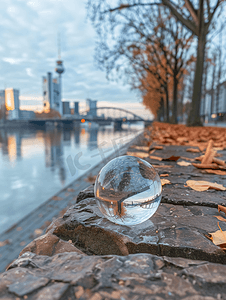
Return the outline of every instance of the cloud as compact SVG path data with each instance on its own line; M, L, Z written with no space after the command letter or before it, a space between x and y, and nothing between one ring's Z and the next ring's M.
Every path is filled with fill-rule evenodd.
M26 68L27 75L30 77L34 77L34 73L33 75L32 70L31 68Z
M54 77L58 76L54 71L58 54L57 37L59 31L61 38L61 54L65 68L65 72L62 77L63 91L63 98L74 100L79 99L84 99L88 97L102 101L106 100L118 103L126 101L137 102L138 100L136 93L131 91L129 86L118 83L109 82L106 78L106 74L98 69L94 64L95 32L92 26L86 19L85 1L63 0L22 0L9 0L1 2L0 19L0 40L2 41L0 61L0 89L3 89L5 85L20 89L20 95L25 96L34 95L38 97L42 95L42 76L45 76L47 72L53 72Z

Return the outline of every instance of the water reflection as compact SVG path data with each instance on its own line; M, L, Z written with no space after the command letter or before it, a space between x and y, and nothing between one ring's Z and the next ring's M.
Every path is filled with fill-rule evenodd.
M137 132L138 128L118 132L114 132L112 128L80 128L64 130L57 129L47 130L27 129L0 129L0 162L1 166L0 177L0 232L2 232L56 193L65 186L87 171L83 169L75 168L75 172L71 173L66 159L71 156L73 160L78 153L82 154L79 160L81 165L89 165L92 167L120 146L122 140L131 139Z

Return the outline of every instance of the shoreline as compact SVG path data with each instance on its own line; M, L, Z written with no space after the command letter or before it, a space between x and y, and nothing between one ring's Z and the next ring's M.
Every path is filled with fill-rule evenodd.
M130 145L135 144L138 139L143 135L143 131L135 136L132 140L123 145L117 151L115 151L99 163L95 165L89 170L52 196L39 206L10 227L2 233L0 235L0 242L5 242L4 246L0 247L0 272L3 272L8 264L19 255L20 251L35 238L43 234L48 225L56 218L64 214L68 207L76 203L76 200L78 193L86 188L91 184L89 181L85 181L90 174L93 176L98 174L99 170L109 161L115 157L125 154Z

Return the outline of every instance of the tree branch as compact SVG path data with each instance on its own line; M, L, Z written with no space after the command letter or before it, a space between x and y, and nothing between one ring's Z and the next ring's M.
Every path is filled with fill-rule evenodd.
M148 6L157 5L161 5L161 3L157 2L155 3L142 3L126 4L121 4L120 6L104 11L103 13L109 12L113 12L119 10L130 8L138 6Z
M197 12L194 7L190 0L185 0L185 6L189 12L194 21L194 22L198 28L199 23L198 20Z
M184 25L191 31L196 35L198 35L198 30L197 26L193 22L188 19L185 19L177 10L174 6L172 2L169 0L162 0L162 3L169 8L172 13L176 18L179 21Z

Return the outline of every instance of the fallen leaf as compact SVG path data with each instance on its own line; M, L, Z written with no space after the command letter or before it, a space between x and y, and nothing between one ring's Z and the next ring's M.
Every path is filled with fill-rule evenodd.
M96 179L97 176L95 174L93 177L91 173L89 176L88 175L86 179L85 177L85 181L90 183L94 183Z
M170 175L168 174L160 174L160 177L168 177Z
M64 199L63 198L58 196L54 196L53 195L52 200L56 201L60 201Z
M162 150L163 148L163 146L159 146L157 145L149 148L149 152L153 150Z
M189 180L185 182L188 186L194 190L199 191L205 191L209 189L222 190L222 191L226 190L226 189L223 185L206 181L201 181Z
M225 249L226 243L226 231L222 231L221 227L220 226L218 221L218 226L220 229L215 232L211 233L208 233L211 235L211 239L214 244L218 246L220 246L220 247Z
M182 161L176 163L179 165L182 166L189 166L192 164L190 162Z
M214 170L208 169L204 171L203 172L211 174L222 175L226 175L226 171L218 170Z
M0 241L0 247L2 247L8 244L10 244L10 240L8 239L7 239L3 241Z
M163 158L156 156L149 156L150 159L162 161L163 159Z
M149 147L147 146L136 146L136 144L133 148L138 150L142 150L147 152L148 150L149 152Z
M224 149L224 147L213 147L213 150L218 151L223 151Z
M189 148L185 150L187 151L186 152L198 153L201 151L198 149L193 148Z
M192 161L196 160L194 158L182 157L181 155L181 159Z
M36 235L41 235L43 232L43 230L41 229L35 229L34 232Z
M170 165L156 165L152 164L153 167L156 168L171 168L174 166Z
M70 192L74 192L76 191L72 188L68 188L67 191Z
M22 227L17 227L16 229L17 231L21 231L22 229Z
M148 157L148 154L143 152L127 152L127 155L132 156L139 157L140 158L144 158Z
M219 166L218 165L214 163L210 164L200 164L192 163L193 166L200 169L219 169Z
M201 152L205 150L206 149L206 145L198 145L198 147Z
M27 242L24 241L20 242L20 246L24 246L26 243Z
M218 205L218 212L222 211L223 212L225 213L226 216L226 207L222 206L223 205Z
M214 157L213 157L212 161L214 162L212 163L215 163L219 165L225 166L225 161L218 159Z
M162 178L161 181L162 186L166 184L171 184L171 182L167 179Z
M216 153L217 152L212 149L213 147L213 140L211 139L208 143L206 150L206 151L203 158L202 159L201 164L211 164L214 156L215 156Z
M221 216L213 216L216 217L218 220L226 222L226 219Z
M166 161L176 161L181 157L179 156L171 156L168 158L164 158L161 160Z

